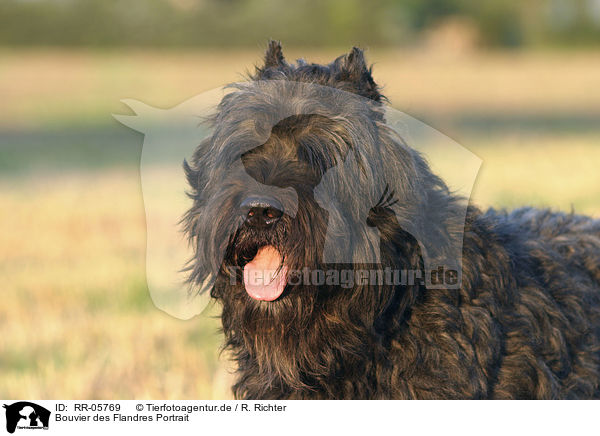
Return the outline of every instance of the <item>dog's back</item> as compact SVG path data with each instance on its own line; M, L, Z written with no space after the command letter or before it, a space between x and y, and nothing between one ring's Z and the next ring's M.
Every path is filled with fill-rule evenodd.
M514 229L518 229L518 233L526 235L527 244L532 248L537 244L535 254L542 260L546 257L555 261L561 262L563 268L568 266L570 270L578 270L585 271L596 284L600 284L600 220L585 216L572 213L556 212L545 209L538 209L526 207L517 209L509 213L498 213L491 209L487 214L497 216L499 221Z
M505 288L512 297L506 302L505 311L497 317L504 331L504 356L499 362L497 380L492 396L500 398L600 398L600 221L584 216L523 207L508 214L490 210L482 218L492 231L487 235L501 244L510 260L511 280L506 281Z

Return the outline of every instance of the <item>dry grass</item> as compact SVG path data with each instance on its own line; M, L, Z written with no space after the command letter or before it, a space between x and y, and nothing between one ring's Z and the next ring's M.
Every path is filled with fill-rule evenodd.
M158 107L170 107L203 92L233 81L243 80L243 73L260 60L262 47L255 51L231 52L132 52L0 51L0 95L2 99L0 125L27 127L67 120L86 122L109 121L110 113L123 111L119 101L124 98L135 98ZM373 49L367 51L368 60L374 63L374 74L395 107L410 113L447 115L462 111L539 113L570 112L600 112L600 90L597 73L600 69L600 52L548 53L509 54L505 53L475 54L468 56L444 56L430 53ZM291 60L302 57L315 62L329 62L341 53L337 51L288 50L285 55Z
M220 340L217 320L204 316L188 321L174 319L153 307L144 281L145 225L139 175L134 169L104 170L23 174L0 178L0 274L3 278L3 303L0 307L0 398L229 398L230 375L217 357ZM159 106L170 106L204 90L238 78L234 72L241 71L256 59L256 53L232 53L222 56L212 53L165 53L99 54L56 52L6 52L0 65L1 124L26 128L46 124L94 120L121 109L117 100L132 96ZM567 111L600 111L600 93L597 83L600 57L594 54L528 56L500 54L462 59L429 58L418 55L373 51L370 56L393 101L405 102L397 107L444 113L481 110L509 112L513 109L539 113L556 109ZM462 143L484 161L472 198L477 204L510 207L526 204L548 206L600 216L600 132L557 134L506 132L495 135L462 134ZM446 170L456 168L456 162L446 161ZM329 54L319 53L313 59L324 60Z
M597 168L600 163L600 133L591 135L569 135L558 137L538 135L527 137L515 137L497 138L476 146L471 149L484 161L474 188L472 199L476 204L512 209L519 206L530 205L586 214L600 218L600 173Z
M11 213L2 215L0 225L11 232L0 232L0 262L3 280L3 303L0 307L0 369L0 397L5 398L221 398L228 395L227 373L217 360L219 341L217 321L209 315L186 323L161 312L152 305L144 280L145 235L144 214L137 173L107 171L93 174L85 173L54 177L51 183L41 177L24 181L4 180L0 188L0 203Z

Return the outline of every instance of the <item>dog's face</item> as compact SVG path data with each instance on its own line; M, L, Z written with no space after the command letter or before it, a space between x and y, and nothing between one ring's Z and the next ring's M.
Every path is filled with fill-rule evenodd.
M376 226L368 227L367 219L378 200L370 190L371 183L360 183L361 179L373 178L381 157L371 158L362 151L366 141L372 142L376 132L377 107L345 92L313 85L276 80L245 84L225 98L215 124L214 134L199 149L188 169L188 177L195 191L195 205L188 215L188 229L198 246L193 272L199 272L198 279L206 276L202 268L209 264L233 293L242 285L248 297L261 301L273 301L311 291L298 277L290 277L306 268L325 270L327 239L336 238L329 250L336 252L343 247L335 241L347 235L337 235L335 222L343 222L347 233L352 233L352 247L345 247L344 263L369 263L367 258L354 252L356 247L365 247L365 241L379 239ZM377 241L370 241L372 258L379 256Z
M243 85L224 99L214 133L199 149L192 166L188 166L188 177L195 190L195 204L188 217L189 230L200 243L194 271L201 271L203 266L210 264L213 271L218 269L221 280L227 277L229 293L242 287L250 298L261 301L276 301L307 290L296 280L291 280L290 274L308 268L312 270L323 266L324 246L330 222L328 206L322 207L322 198L331 186L324 186L324 180L332 180L331 174L324 177L357 152L351 130L368 131L374 127L368 116L361 120L351 114L343 114L334 108L333 95L339 100L338 91L329 92L316 87L284 81L265 81ZM355 174L348 177L345 193L329 193L339 201L342 195L355 196L347 188L356 189ZM365 221L365 216L353 216L357 210L347 210L344 219ZM369 127L356 129L359 123L370 123ZM309 107L293 107L294 100ZM366 110L355 102L355 111ZM340 201L351 206L352 202ZM316 91L321 94L317 100Z
M318 265L328 221L327 211L321 208L314 198L314 191L321 181L323 174L337 163L335 157L347 153L347 145L334 132L333 121L319 115L295 115L282 120L272 127L270 137L265 143L242 154L241 161L245 172L261 185L292 189L298 201L295 213L291 213L283 197L266 193L261 188L256 192L246 192L241 196L239 212L242 224L230 240L225 259L226 263L243 271L243 284L248 295L256 300L273 301L284 296L284 292L293 292L294 285L290 283L289 271L299 271L305 267L314 267Z

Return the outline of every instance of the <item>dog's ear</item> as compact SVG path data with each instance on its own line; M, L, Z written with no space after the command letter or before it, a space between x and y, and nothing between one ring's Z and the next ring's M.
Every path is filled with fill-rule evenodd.
M281 45L279 41L269 40L268 47L265 56L265 60L264 69L271 68L279 68L287 66L287 64L284 58Z
M289 70L289 66L286 62L284 58L280 41L270 40L266 49L264 65L260 66L256 66L254 74L249 74L248 77L252 80L265 80L273 78L273 76L277 76L280 72Z
M336 76L336 80L350 82L357 90L359 94L379 102L383 98L379 91L379 87L372 78L372 69L368 67L365 60L363 51L357 47L353 47L351 51L346 55L341 56L334 61L333 65L337 71Z
M353 47L351 51L346 55L342 57L343 62L341 68L342 71L346 73L351 80L358 81L362 78L363 75L367 75L370 76L370 72L368 68L365 60L363 51L357 47Z

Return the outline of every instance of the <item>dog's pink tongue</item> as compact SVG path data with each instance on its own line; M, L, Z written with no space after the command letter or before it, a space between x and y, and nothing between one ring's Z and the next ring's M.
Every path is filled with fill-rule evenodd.
M259 249L256 255L252 261L245 265L243 273L245 289L250 296L257 300L271 301L275 300L283 293L287 280L287 267L282 264L282 258L280 253L272 246L266 246Z

